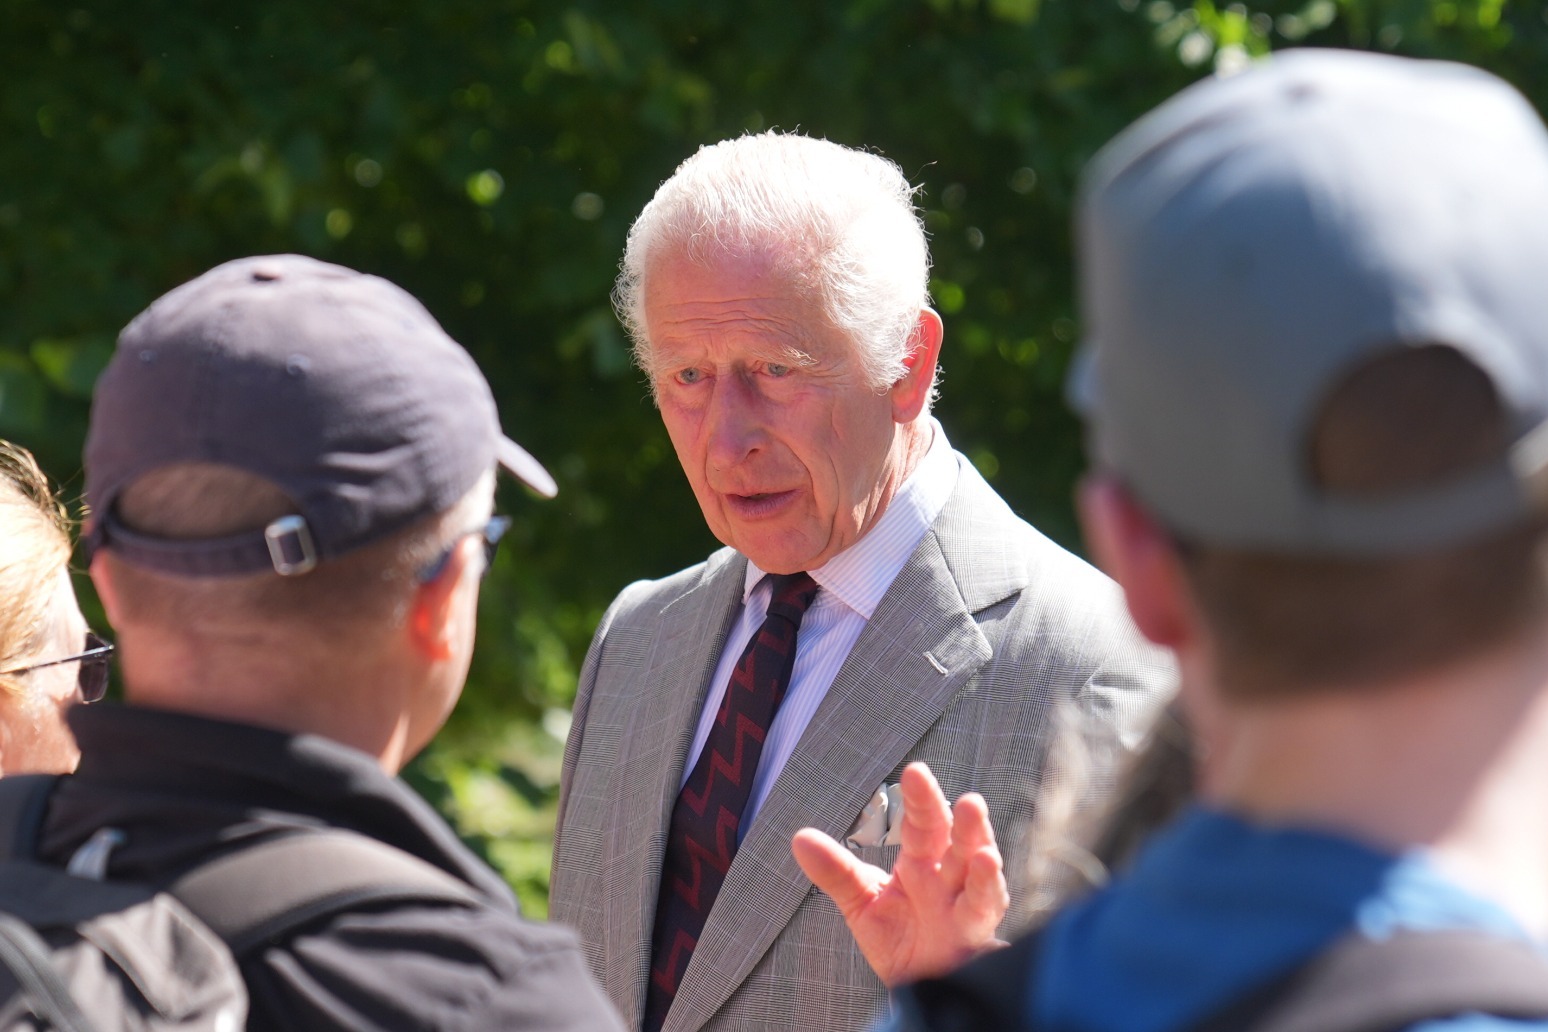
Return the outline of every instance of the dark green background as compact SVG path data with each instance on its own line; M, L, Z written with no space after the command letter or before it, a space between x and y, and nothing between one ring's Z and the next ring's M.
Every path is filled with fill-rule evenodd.
M90 388L120 327L156 296L226 258L294 250L382 274L412 290L475 355L492 382L509 431L551 466L563 493L546 505L506 487L517 530L485 590L479 651L464 702L443 740L410 771L413 781L542 909L558 738L588 635L610 597L629 580L680 569L713 547L606 301L629 221L664 177L701 143L774 126L879 149L921 185L935 262L933 294L947 324L940 417L953 438L1019 511L1063 542L1075 545L1068 490L1080 464L1077 430L1060 399L1059 384L1080 325L1072 301L1068 221L1073 180L1088 156L1126 123L1196 77L1276 47L1317 43L1466 59L1501 72L1542 107L1548 100L1548 26L1541 4L1482 0L1350 0L1255 4L1118 0L649 0L271 1L242 7L161 0L86 5L0 0L0 433L33 449L74 498Z

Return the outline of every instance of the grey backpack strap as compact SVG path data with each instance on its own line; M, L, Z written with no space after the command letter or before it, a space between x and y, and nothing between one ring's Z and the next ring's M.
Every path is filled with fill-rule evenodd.
M9 913L0 912L0 963L9 969L24 993L35 1014L48 1022L48 1027L59 1032L95 1032L96 1027L82 1012L65 980L54 963L51 950L42 938L27 924Z
M38 841L49 798L63 775L53 774L26 774L22 775L8 775L0 779L0 861L12 859L32 859L36 855Z
M281 940L311 922L360 906L394 902L423 902L475 906L484 898L474 888L435 866L404 851L362 835L338 829L318 829L287 834L238 849L194 869L170 885L168 890L222 938L240 962L254 949Z
M1374 940L1357 933L1348 934L1304 964L1258 988L1192 1028L1192 1032L1389 1032L1427 1020L1472 1013L1531 1020L1548 1018L1548 956L1529 942L1468 930L1399 933L1387 940Z

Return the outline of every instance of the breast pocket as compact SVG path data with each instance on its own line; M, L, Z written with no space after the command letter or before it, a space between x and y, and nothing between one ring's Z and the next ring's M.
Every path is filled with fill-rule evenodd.
M850 853L865 863L875 866L890 873L895 862L900 849L899 845L881 845L877 846L853 846L847 847Z

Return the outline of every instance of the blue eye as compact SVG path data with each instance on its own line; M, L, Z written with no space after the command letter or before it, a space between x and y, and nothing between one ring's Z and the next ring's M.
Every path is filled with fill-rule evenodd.
M770 363L765 367L768 374L777 378L787 376L792 371L789 365L774 363Z
M693 368L688 368L678 372L676 379L683 384L693 384L698 382L702 379L703 375L701 370Z

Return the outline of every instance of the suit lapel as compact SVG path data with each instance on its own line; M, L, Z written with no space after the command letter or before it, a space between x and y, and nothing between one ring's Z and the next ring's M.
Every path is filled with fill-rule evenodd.
M744 981L813 889L790 854L791 836L802 827L813 826L841 839L873 792L901 762L965 684L991 656L991 648L972 614L1024 585L1024 577L1011 576L992 586L969 589L974 598L964 599L949 560L964 532L980 535L973 548L997 550L1007 527L998 517L1003 504L969 466L943 512L894 581L844 663L740 847L686 973L663 1032L691 1032L700 1028Z
M631 709L619 750L619 794L604 857L604 896L617 911L616 948L608 951L605 981L615 1000L632 1001L633 1012L624 1015L630 1025L639 1025L650 960L651 934L667 827L682 775L685 757L701 712L708 682L739 606L745 575L745 559L727 550L713 556L699 584L661 609L659 628L644 668L627 703Z

